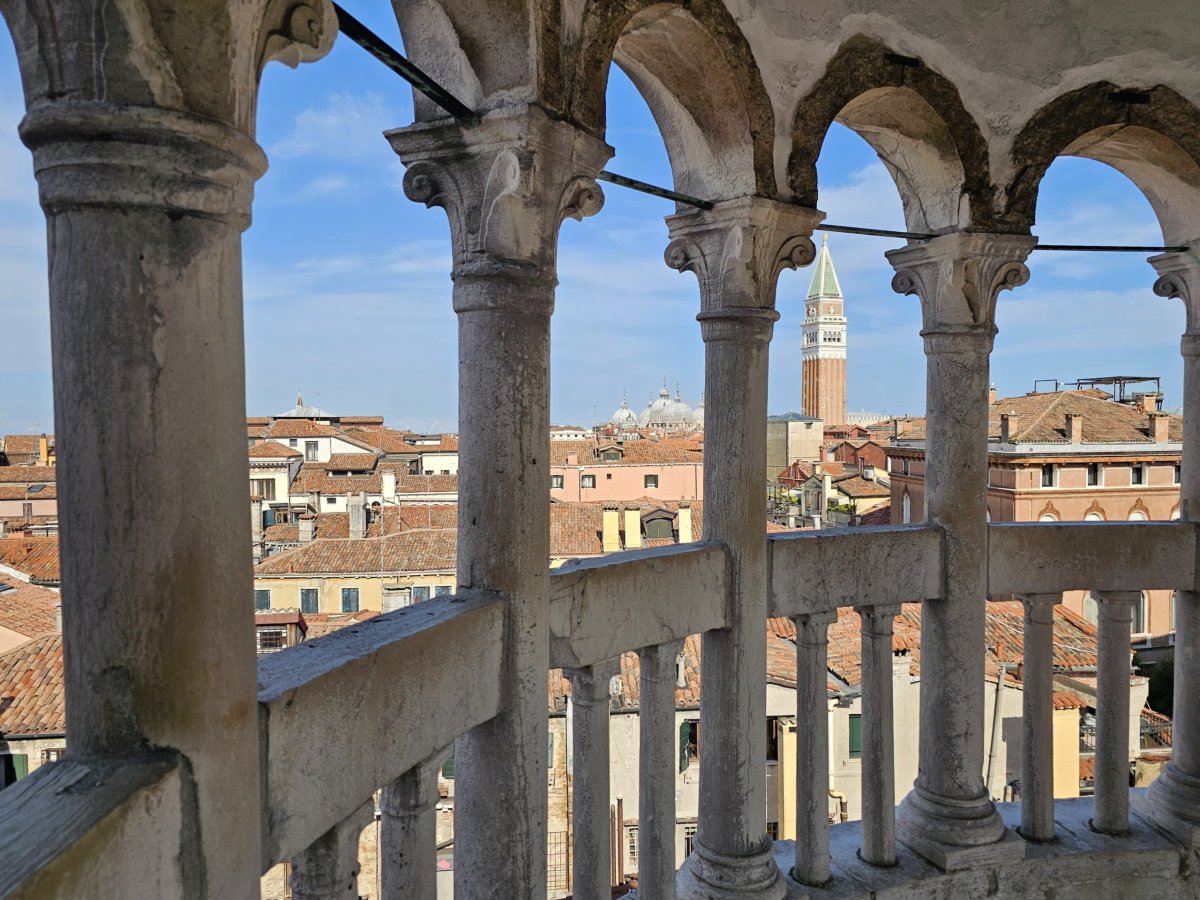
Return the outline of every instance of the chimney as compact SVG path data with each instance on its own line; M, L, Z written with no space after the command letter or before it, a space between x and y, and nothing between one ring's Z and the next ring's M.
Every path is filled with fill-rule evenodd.
M365 495L360 492L350 494L348 498L349 522L349 538L354 539L363 539L366 535L366 518Z
M1148 393L1146 394L1140 394L1136 396L1136 404L1138 409L1144 414L1155 413L1158 409L1158 402L1159 398L1158 394Z
M381 489L382 497L385 502L395 502L397 497L397 482L395 470L389 469L381 471Z
M304 543L311 542L315 536L315 529L316 521L315 516L308 514L300 517L298 524L299 530L299 542Z
M828 508L829 503L833 496L832 481L832 476L828 474L823 474L822 479L822 484L821 505L820 514L824 515Z
M256 498L251 501L251 519L252 543L256 546L262 542L263 538L263 505L261 500Z
M607 553L617 552L621 550L621 546L619 530L620 510L616 504L605 504L603 508L602 529L602 552Z
M863 463L862 466L861 476L864 480L871 481L875 481L875 469L873 465L869 463Z
M60 635L62 632L63 619L62 614L62 604L60 600L55 607L56 617L56 630Z
M998 397L998 392L996 387L994 384L989 386L988 395L988 400L989 406L996 404Z
M1006 444L1013 443L1013 433L1015 432L1017 424L1017 417L1014 411L1000 415L1000 442Z
M1082 444L1082 432L1083 416L1076 414L1067 414L1065 430L1071 444Z
M999 662L1004 662L1006 661L1007 642L1004 640L997 640L995 647L995 654Z
M41 466L49 466L49 444L47 435L42 434L39 439L38 445L39 449L39 460Z
M566 466L578 466L578 454L571 453L566 455Z
M637 549L642 546L641 533L641 517L640 510L635 506L627 506L624 513L625 539L625 549Z
M680 503L678 510L678 543L689 543L694 541L692 526L692 512L689 503Z
M1168 414L1157 412L1152 412L1149 416L1149 422L1150 426L1149 431L1152 438L1155 443L1166 443L1169 439L1169 432L1170 418Z

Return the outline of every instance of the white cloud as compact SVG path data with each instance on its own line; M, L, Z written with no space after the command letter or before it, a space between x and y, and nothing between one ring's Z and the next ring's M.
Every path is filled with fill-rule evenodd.
M361 96L335 92L325 97L322 106L308 108L297 115L291 132L271 146L269 155L281 159L293 159L308 156L316 156L341 159L363 159L388 151L382 133L401 121L399 112L388 103L382 94L373 92Z

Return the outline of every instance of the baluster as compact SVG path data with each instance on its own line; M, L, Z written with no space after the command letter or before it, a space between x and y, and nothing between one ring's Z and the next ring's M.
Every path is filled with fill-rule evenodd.
M836 621L836 611L797 616L794 620L797 632L797 829L793 878L802 883L814 886L824 884L830 877L828 822L829 799L827 627Z
M1053 607L1061 601L1061 593L1021 595L1024 607L1023 704L1023 747L1021 793L1021 835L1029 841L1048 841L1055 838L1053 796L1053 682L1052 663Z
M864 861L876 866L893 866L896 862L895 835L895 786L892 647L893 620L900 612L899 604L857 608L861 623L862 682L862 836L861 855Z
M1140 602L1140 592L1097 592L1099 611L1099 639L1096 708L1097 722L1093 829L1102 833L1123 834L1128 831L1129 781L1130 649L1132 610L1134 603Z
M572 799L573 833L573 896L582 900L607 900L611 897L610 784L610 754L609 731L610 699L609 685L611 678L619 672L619 659L565 672L571 681L573 766ZM623 823L617 822L618 834Z
M676 814L675 793L679 747L676 725L677 658L683 648L683 641L675 641L639 650L640 686L639 756L639 896L651 900L674 900L676 865Z
M381 820L379 853L381 872L381 900L404 900L436 896L436 805L438 798L437 781L438 767L433 761L428 761L413 767L382 790L380 801Z
M291 883L293 900L344 900L348 897L357 897L357 877L360 870L359 859L359 843L362 831L374 817L374 799L363 804L355 812L321 836L292 861Z

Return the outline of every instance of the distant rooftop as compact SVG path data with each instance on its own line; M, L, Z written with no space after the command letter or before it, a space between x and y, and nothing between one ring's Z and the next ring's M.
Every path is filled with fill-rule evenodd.
M275 416L276 419L289 418L328 419L335 418L332 414L317 407L305 405L302 396L299 392L296 399L296 405L292 408Z

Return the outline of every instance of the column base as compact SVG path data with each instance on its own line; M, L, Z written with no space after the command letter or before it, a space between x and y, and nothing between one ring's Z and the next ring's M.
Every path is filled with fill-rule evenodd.
M1200 850L1200 778L1181 772L1172 762L1165 766L1158 779L1149 785L1145 792L1135 791L1131 797L1131 812L1160 832L1193 850Z
M944 871L953 871L985 865L1006 863L1024 858L1026 842L1006 828L993 803L985 796L970 800L945 797L915 787L897 808L896 839Z
M769 838L759 851L747 856L732 856L720 854L706 848L693 837L693 852L685 861L676 878L676 891L678 900L743 900L750 897L759 900L783 900L787 894L787 887L773 856L773 843Z

